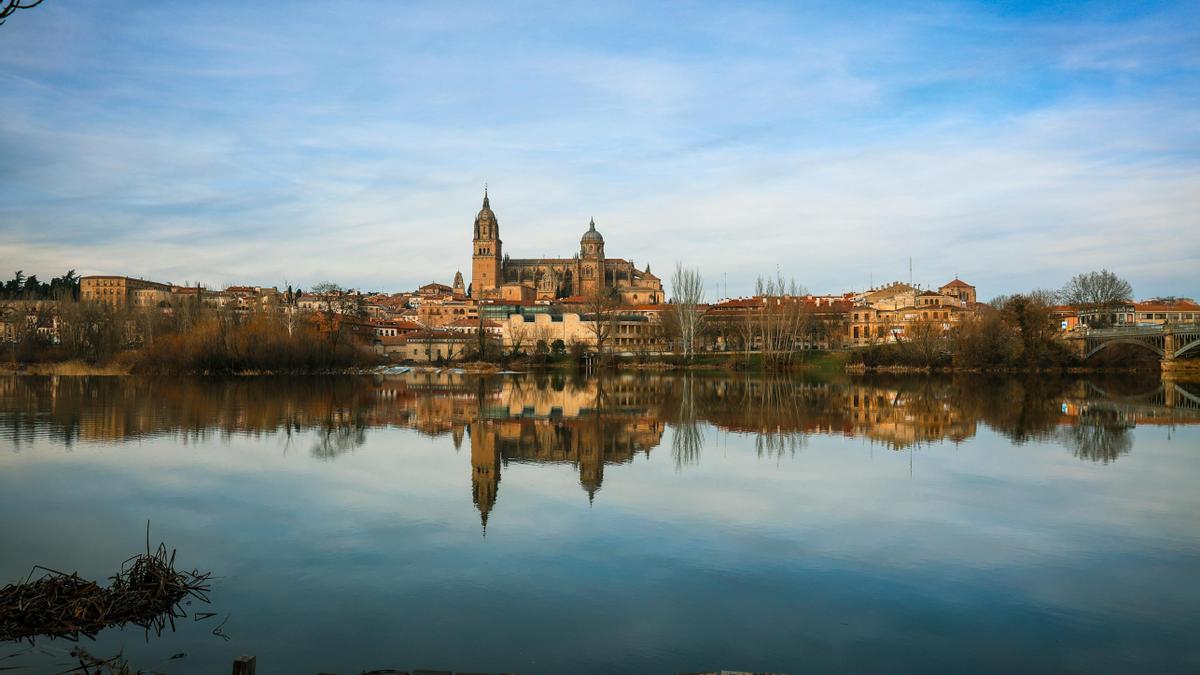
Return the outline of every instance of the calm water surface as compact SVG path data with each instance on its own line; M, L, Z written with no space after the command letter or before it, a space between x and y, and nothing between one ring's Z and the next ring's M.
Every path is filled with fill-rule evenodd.
M0 584L19 580L37 563L104 580L143 546L146 519L186 565L215 573L210 620L185 620L160 638L136 629L103 631L88 649L101 656L123 651L135 667L177 673L227 673L234 655L256 654L260 673L351 673L383 667L548 673L662 672L723 668L806 672L1200 672L1200 386L1119 380L870 379L835 382L726 377L627 376L605 379L420 373L400 376L168 381L132 378L0 378ZM54 673L69 665L70 642L39 640L35 649L0 643L0 666L23 665Z

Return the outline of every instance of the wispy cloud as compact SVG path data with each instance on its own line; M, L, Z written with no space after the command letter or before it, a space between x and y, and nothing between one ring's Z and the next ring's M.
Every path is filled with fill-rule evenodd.
M594 215L613 253L666 269L680 256L745 293L758 272L781 271L822 292L905 276L911 254L921 281L935 284L956 273L973 279L985 295L1060 284L1074 272L1106 265L1131 278L1139 294L1199 294L1200 214L1200 32L1194 7L1171 4L1121 10L1095 6L1001 12L986 4L904 6L680 5L676 6L527 4L501 10L482 5L355 3L92 3L64 0L24 13L0 30L0 257L12 268L126 273L182 281L312 284L326 278L372 288L400 290L468 266L467 236L483 182L490 182L507 249L515 255L569 254Z

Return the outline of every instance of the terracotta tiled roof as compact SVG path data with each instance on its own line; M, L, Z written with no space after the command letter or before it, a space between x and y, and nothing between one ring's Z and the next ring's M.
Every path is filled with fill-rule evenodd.
M481 325L477 319L462 318L450 323L449 326L454 327L477 328ZM500 328L501 324L491 320L485 320L481 323L484 328Z
M542 301L534 300L514 300L492 299L487 299L478 304L485 306L534 306L547 304ZM566 302L570 299L564 299L559 302Z
M948 283L943 286L943 288L974 288L973 286L957 278Z
M426 329L407 334L401 337L408 341L416 341L431 340L436 341L440 340L453 341L459 341L472 339L471 337L455 331L432 329Z
M735 309L751 307L759 307L763 305L762 299L758 297L750 298L738 298L725 300L712 306L711 309L717 310L730 309Z
M412 321L402 320L392 320L385 323L387 325L403 331L415 331L420 330L424 327L420 324Z
M1142 312L1200 312L1200 304L1192 302L1180 301L1173 303L1168 303L1152 301L1138 302L1133 303L1135 311Z

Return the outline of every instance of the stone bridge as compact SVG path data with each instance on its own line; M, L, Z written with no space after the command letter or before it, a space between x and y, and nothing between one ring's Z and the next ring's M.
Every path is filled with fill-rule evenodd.
M1193 323L1153 326L1133 326L1102 329L1087 329L1076 331L1068 336L1082 357L1086 359L1113 345L1126 344L1148 350L1159 356L1162 361L1170 361L1189 353L1200 356L1200 324Z

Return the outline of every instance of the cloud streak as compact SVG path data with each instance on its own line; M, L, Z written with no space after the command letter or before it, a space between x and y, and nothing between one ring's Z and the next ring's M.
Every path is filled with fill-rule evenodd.
M593 7L528 3L505 11L470 5L360 3L217 3L202 10L184 3L91 3L63 0L4 25L0 54L0 259L44 275L73 267L88 273L124 273L168 280L310 285L326 278L383 291L407 288L469 267L467 238L483 181L490 182L507 249L515 255L570 254L593 215L614 253L665 269L678 257L703 268L711 281L727 277L731 295L750 291L755 274L779 268L816 291L839 291L904 276L911 255L920 281L935 284L961 273L988 295L1059 284L1077 271L1107 266L1130 278L1139 294L1200 295L1194 270L1200 265L1199 23L1193 6L1165 4L1132 11L1097 7L1003 13L986 5L869 6L757 4L733 10L710 5Z

